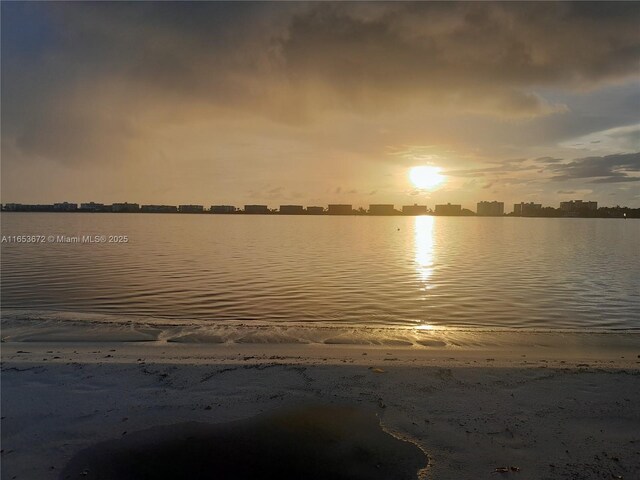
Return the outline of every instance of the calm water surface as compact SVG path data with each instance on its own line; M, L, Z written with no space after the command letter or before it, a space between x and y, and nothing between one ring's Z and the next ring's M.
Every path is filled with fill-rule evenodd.
M1 296L3 309L27 309L142 316L158 319L203 322L283 322L356 325L448 327L498 329L640 329L640 220L417 217L319 217L119 214L10 214L2 214L2 235L128 235L126 244L2 244Z

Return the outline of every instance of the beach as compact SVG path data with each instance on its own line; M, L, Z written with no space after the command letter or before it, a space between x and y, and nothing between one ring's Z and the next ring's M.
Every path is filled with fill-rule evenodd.
M238 1L1 1L0 317L0 480L640 480L640 34L640 2Z
M421 333L422 343L364 342L352 338L343 342L202 342L202 335L181 342L161 340L134 341L121 335L111 341L94 341L87 337L53 341L43 333L33 338L11 327L3 329L2 360L2 479L26 479L71 478L91 478L95 472L81 470L73 477L65 468L76 454L100 442L122 439L151 428L196 422L215 426L301 406L345 407L374 414L384 432L424 451L425 467L414 478L442 479L514 478L523 479L560 479L640 478L640 342L637 334L523 333Z

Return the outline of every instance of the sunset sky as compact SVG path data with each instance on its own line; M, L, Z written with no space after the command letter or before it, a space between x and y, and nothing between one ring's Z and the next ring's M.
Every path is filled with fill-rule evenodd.
M143 204L246 204L250 203L319 205L347 203L365 207L371 203L413 204L460 203L473 210L479 200L504 200L508 212L514 202L531 201L557 207L561 200L581 199L640 208L640 3L217 3L2 3L2 201L27 203L128 201ZM438 167L445 180L432 188L418 189L409 181L409 168L421 165Z

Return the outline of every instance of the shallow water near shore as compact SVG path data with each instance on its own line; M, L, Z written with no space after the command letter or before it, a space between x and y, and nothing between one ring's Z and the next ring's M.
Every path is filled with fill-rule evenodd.
M241 324L373 327L405 327L431 329L626 331L640 329L640 222L603 219L460 218L448 217L323 217L106 214L36 214L13 213L2 215L2 235L128 235L127 243L80 244L74 243L2 244L2 304L4 309L57 312L57 318L77 322L80 314L98 314L117 319L128 318L144 324L214 325Z

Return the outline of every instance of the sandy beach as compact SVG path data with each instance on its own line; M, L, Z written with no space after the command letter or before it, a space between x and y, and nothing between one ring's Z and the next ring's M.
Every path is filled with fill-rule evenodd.
M425 455L425 467L420 473L421 478L442 479L516 478L521 479L563 479L640 478L640 342L635 334L530 334L506 333L490 335L498 341L470 341L442 341L435 333L432 346L416 345L406 346L306 343L187 343L159 341L65 342L6 335L2 345L2 479L101 478L69 462L77 453L100 442L122 439L150 428L196 422L210 426L250 419L257 415L309 405L325 407L346 407L375 414L384 432L418 447Z

